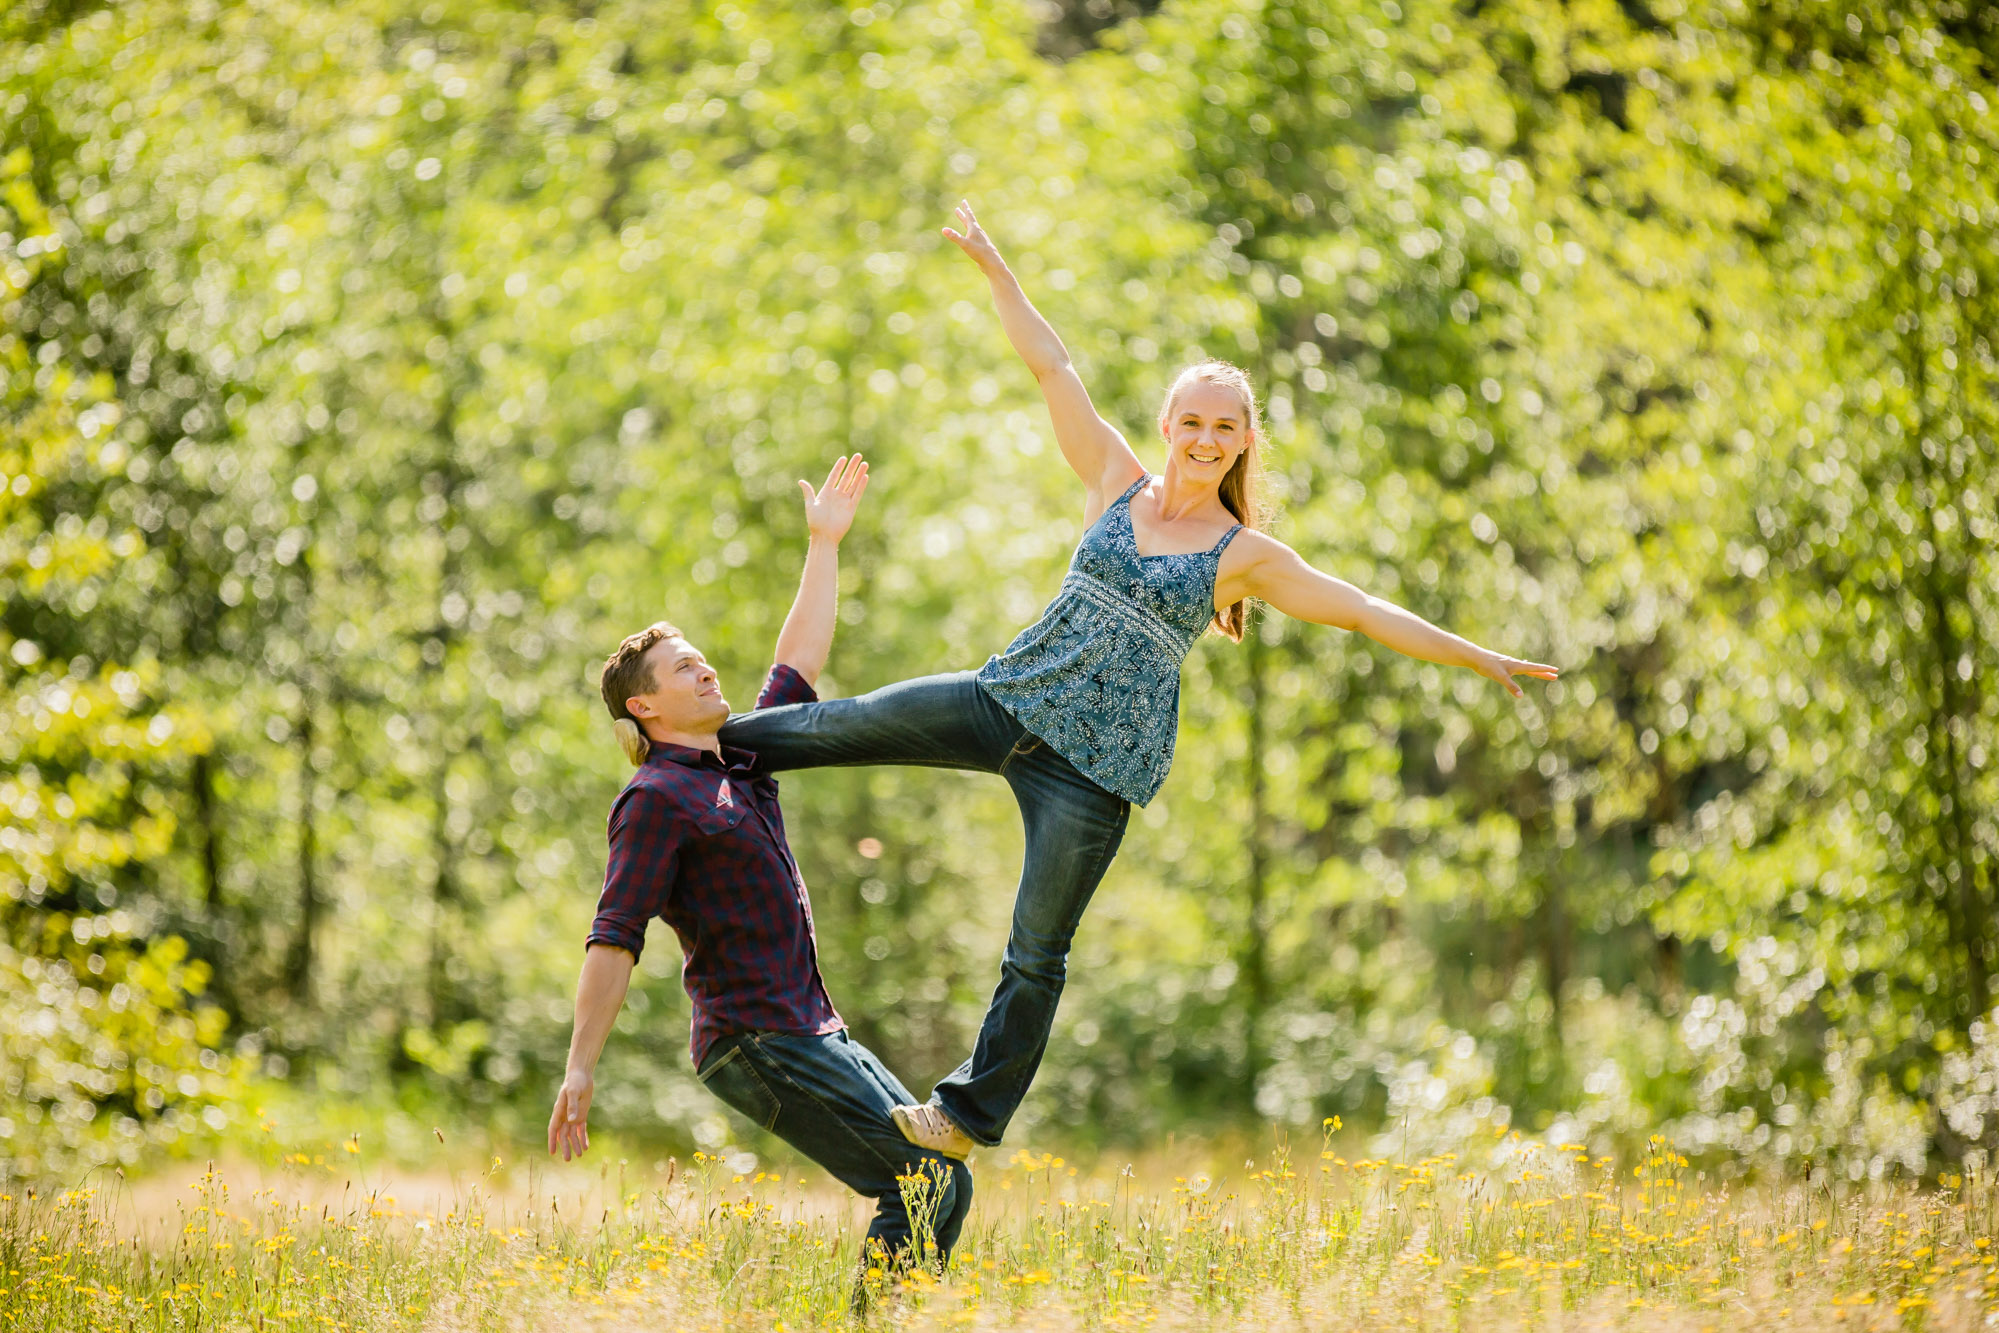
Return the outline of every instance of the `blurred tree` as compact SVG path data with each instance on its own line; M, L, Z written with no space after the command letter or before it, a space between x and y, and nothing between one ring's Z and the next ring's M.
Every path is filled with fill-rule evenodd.
M152 840L110 869L43 884L36 911L104 921L109 884L135 951L182 935L241 1029L337 1088L540 1115L600 865L602 816L625 771L594 703L594 666L623 634L664 615L694 632L741 706L761 675L803 548L792 482L861 447L878 479L848 553L830 693L978 663L1037 613L1079 531L1077 495L974 275L933 229L968 194L1076 355L1101 408L1151 461L1159 393L1181 363L1211 353L1246 363L1265 392L1279 532L1319 565L1480 640L1564 663L1566 679L1517 707L1488 684L1272 616L1190 660L1176 774L1134 828L1079 937L1069 1000L1021 1131L1124 1135L1243 1117L1408 1116L1439 1137L1513 1117L1570 1137L1674 1127L1689 1142L1841 1156L1863 1172L1982 1136L1941 1116L1948 1072L1992 996L1992 497L1990 25L1950 6L1764 6L1335 0L1036 6L599 3L584 12L456 0L278 0L209 9L142 0L115 7L17 4L0 16L0 124L27 149L4 330L19 449L20 561L76 541L111 563L73 574L5 573L16 721L110 688L92 716L188 718L138 757L19 760L8 781L16 844L40 847L48 777L65 763L130 773L109 811ZM1002 788L988 777L884 770L785 779L835 999L917 1085L961 1058L991 987L1020 846ZM683 1067L685 1003L665 944L649 952L605 1073L604 1114L717 1142L728 1128Z
M104 376L77 372L53 342L36 351L17 333L0 331L0 688L0 1101L0 1178L69 1170L103 1160L133 1161L141 1147L171 1145L187 1129L221 1127L234 1063L217 1049L228 1016L201 999L209 973L179 938L161 932L152 871L175 837L169 789L181 757L206 751L209 736L201 711L163 691L159 662L146 654L119 660L104 621L123 616L169 573L134 529L108 521L104 500L131 454L121 411ZM29 153L15 148L0 163L0 330L20 328L24 298L63 269L66 245L32 186Z
M1759 376L1763 411L1745 415L1739 438L1763 458L1752 493L1757 529L1729 542L1724 559L1738 577L1732 593L1771 671L1730 702L1763 725L1747 764L1756 777L1718 795L1686 821L1657 863L1677 890L1668 911L1690 933L1709 933L1783 988L1775 1009L1839 1034L1830 1059L1809 1048L1788 1071L1826 1102L1845 1085L1913 1094L1929 1104L1929 1128L1954 1156L1972 1146L1951 1133L1938 1083L1943 1053L1962 1046L1994 1002L1994 799L1995 703L1986 678L1999 630L1994 597L1998 436L1993 410L1993 262L1985 214L1999 207L1989 163L1999 131L1981 86L1991 75L1991 30L1953 21L1948 6L1925 18L1867 6L1839 18L1785 5L1752 24L1774 73L1755 106L1788 161L1763 245L1783 274L1791 360Z

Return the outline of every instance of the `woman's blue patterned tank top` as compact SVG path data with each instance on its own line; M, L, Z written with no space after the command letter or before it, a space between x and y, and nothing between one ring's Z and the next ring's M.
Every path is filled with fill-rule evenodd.
M1181 664L1214 615L1214 585L1221 554L1242 528L1238 523L1209 552L1140 556L1128 511L1131 498L1152 479L1147 475L1126 491L1083 533L1058 594L1040 618L978 672L978 681L1013 717L1101 787L1143 807L1158 791L1170 768L1176 739Z

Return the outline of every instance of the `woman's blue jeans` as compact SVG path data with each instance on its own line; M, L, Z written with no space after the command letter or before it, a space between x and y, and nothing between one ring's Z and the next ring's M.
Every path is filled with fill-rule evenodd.
M951 1118L978 1144L996 1145L1039 1068L1066 976L1066 958L1083 912L1118 849L1128 821L1130 804L1091 781L1005 711L968 672L907 680L856 698L768 708L732 718L720 731L723 743L755 752L769 770L884 764L941 767L995 773L1006 779L1021 809L1027 845L999 980L970 1059L936 1085L933 1096Z

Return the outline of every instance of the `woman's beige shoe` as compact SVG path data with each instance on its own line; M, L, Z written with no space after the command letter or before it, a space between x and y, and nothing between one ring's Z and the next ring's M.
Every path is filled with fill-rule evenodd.
M936 1104L930 1103L916 1106L900 1105L892 1108L891 1116L899 1131L912 1143L957 1160L964 1160L976 1145Z

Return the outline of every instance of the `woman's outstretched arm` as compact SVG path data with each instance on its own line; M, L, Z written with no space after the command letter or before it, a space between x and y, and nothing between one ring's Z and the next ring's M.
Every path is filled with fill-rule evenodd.
M971 257L988 279L1002 326L1015 350L1036 377L1049 411L1058 445L1090 493L1086 508L1091 518L1145 473L1142 465L1123 436L1097 413L1060 337L1034 307L965 202L956 209L964 233L945 227L941 232Z
M1464 666L1500 683L1517 698L1523 692L1511 677L1518 674L1553 681L1560 669L1493 652L1436 626L1402 607L1372 596L1342 580L1314 569L1285 544L1263 533L1244 533L1230 551L1242 550L1216 599L1220 601L1225 593L1258 598L1296 619L1357 631L1406 656L1450 666Z

